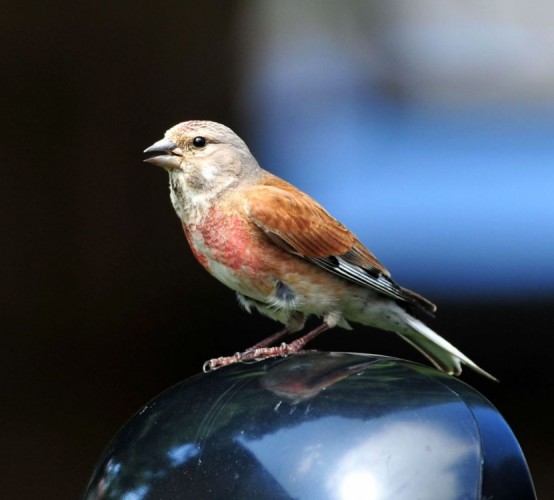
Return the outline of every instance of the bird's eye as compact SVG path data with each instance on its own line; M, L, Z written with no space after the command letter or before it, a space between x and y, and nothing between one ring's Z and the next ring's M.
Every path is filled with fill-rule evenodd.
M206 145L207 141L204 137L200 136L196 136L192 141L192 144L197 148L202 148Z

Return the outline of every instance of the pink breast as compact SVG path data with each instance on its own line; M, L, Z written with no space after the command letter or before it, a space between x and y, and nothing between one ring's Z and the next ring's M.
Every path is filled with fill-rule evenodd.
M212 209L205 223L189 227L184 227L185 233L194 254L197 259L206 269L210 270L210 260L214 260L232 269L256 272L261 264L254 256L255 245L259 243L249 229L246 222L236 213L228 215Z

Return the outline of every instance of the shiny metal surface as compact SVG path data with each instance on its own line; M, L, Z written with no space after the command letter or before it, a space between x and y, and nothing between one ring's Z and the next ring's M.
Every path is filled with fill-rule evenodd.
M168 390L144 406L122 429L105 451L84 495L85 500L105 498L131 500L154 499L372 499L531 499L535 497L532 481L519 445L502 416L485 398L464 383L427 367L386 357L343 353L308 353L254 363L235 365L187 379Z

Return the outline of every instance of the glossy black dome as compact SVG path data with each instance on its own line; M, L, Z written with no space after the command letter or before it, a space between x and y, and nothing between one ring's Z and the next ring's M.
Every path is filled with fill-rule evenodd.
M530 475L522 452L512 432L498 411L480 394L459 380L427 367L386 357L343 353L308 353L247 364L234 365L206 374L201 374L179 383L144 406L122 429L105 451L84 495L85 499L123 499L127 500L170 499L416 499L534 499L535 495Z

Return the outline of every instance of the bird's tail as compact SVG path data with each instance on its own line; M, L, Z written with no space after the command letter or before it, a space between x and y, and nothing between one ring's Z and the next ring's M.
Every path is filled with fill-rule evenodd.
M397 332L401 337L412 345L424 355L438 368L450 374L459 375L462 370L462 365L465 365L472 369L476 372L492 380L497 381L497 379L477 365L455 347L415 317L407 315L404 318L406 328L401 332Z

